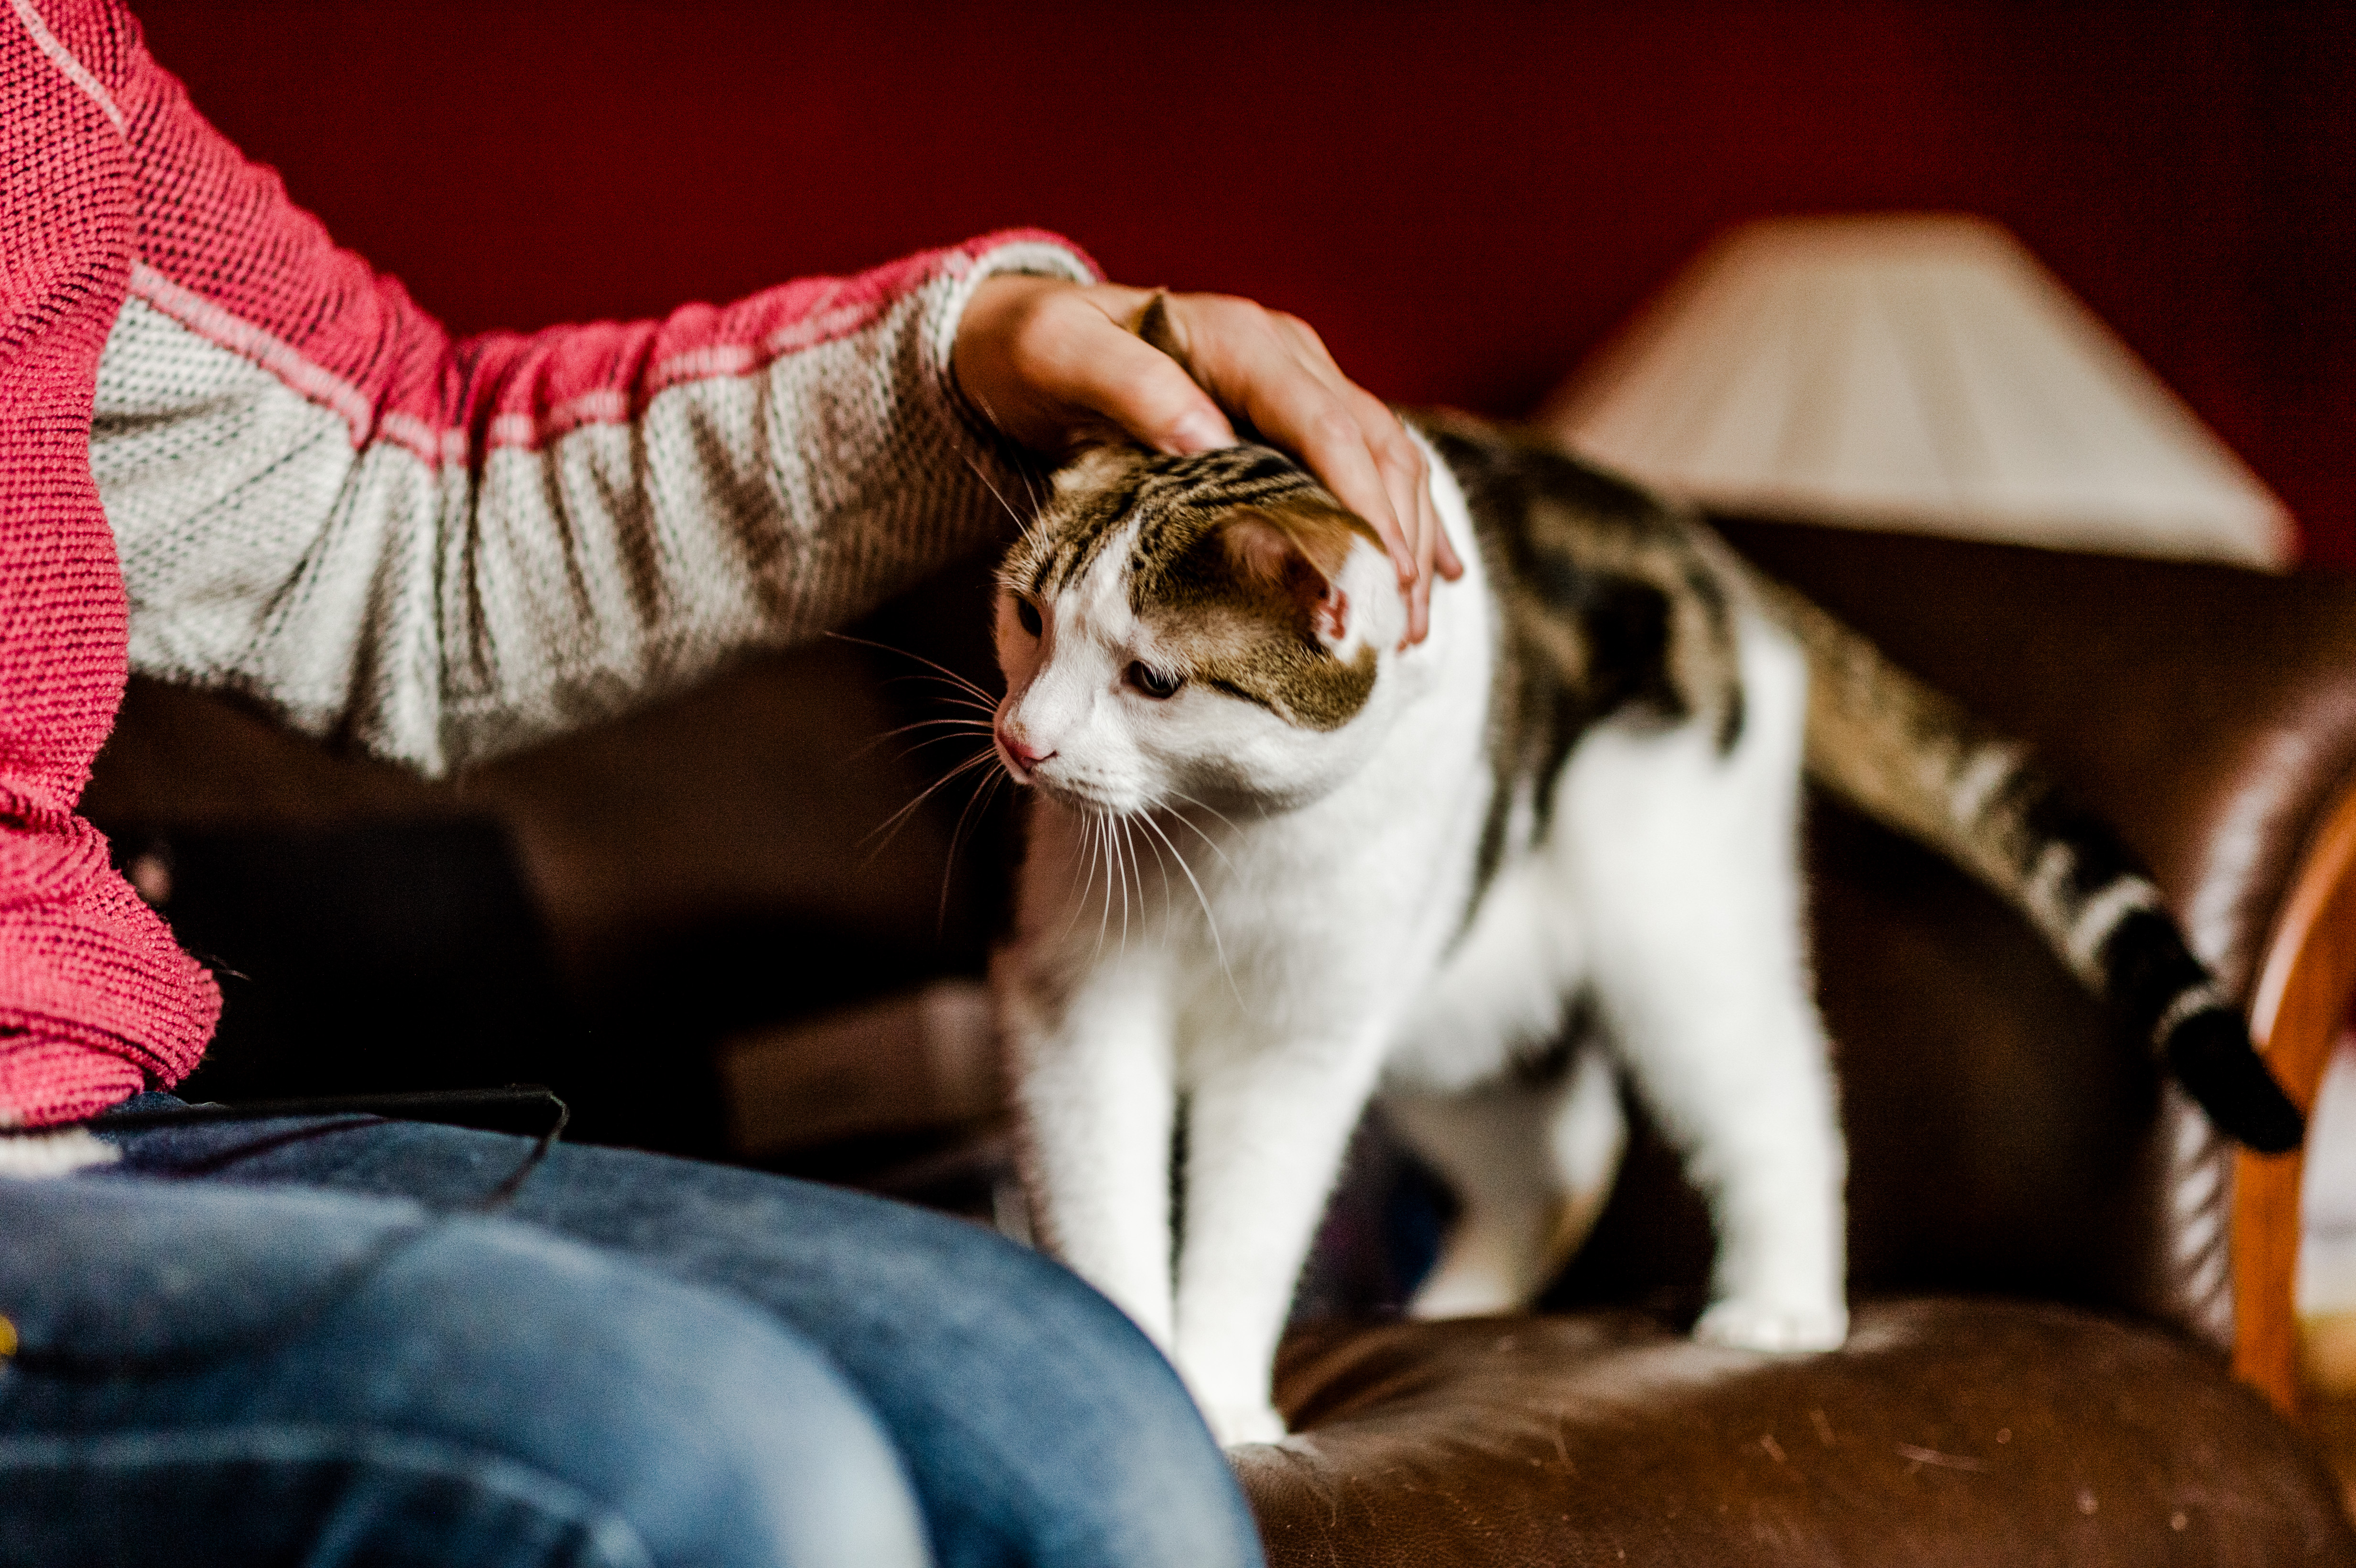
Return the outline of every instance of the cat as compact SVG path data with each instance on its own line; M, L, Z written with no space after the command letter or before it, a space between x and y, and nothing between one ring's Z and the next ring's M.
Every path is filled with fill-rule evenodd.
M2128 852L2053 790L2028 758L1819 610L1751 570L1697 517L1539 441L1456 416L1418 417L1435 503L1467 571L1433 595L1428 640L1402 648L1406 610L1376 534L1288 456L1252 443L1185 458L1097 446L1067 465L1000 570L994 635L1006 688L991 724L1000 764L1033 792L1013 935L992 962L1035 1226L1044 1242L1167 1348L1223 1443L1280 1439L1269 1371L1297 1277L1353 1131L1369 1100L1458 1192L1462 1211L1412 1310L1442 1317L1524 1308L1596 1217L1622 1156L1623 1071L1708 1201L1718 1245L1699 1339L1771 1351L1831 1349L1846 1336L1844 1154L1827 1042L1811 995L1797 837L1803 773L1951 857L2019 906L2083 980L2149 1040L2223 1128L2263 1149L2295 1146L2302 1125ZM1532 1072L1577 1016L1593 1019L1551 1073ZM1173 1141L1183 1109L1183 1217L1173 1215Z

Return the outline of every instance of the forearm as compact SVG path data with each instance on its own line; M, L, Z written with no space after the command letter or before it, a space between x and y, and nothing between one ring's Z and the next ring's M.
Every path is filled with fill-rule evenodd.
M737 652L818 633L1008 522L992 495L993 445L959 407L948 369L958 315L974 283L996 270L1091 279L1087 260L1050 236L1007 236L914 259L852 278L804 280L724 307L690 306L658 323L599 324L457 341L288 200L274 174L244 161L143 53L119 91L137 175L138 249L130 292L101 362L91 453L130 592L134 669L251 696L294 725L436 773L599 718L698 677Z
M923 256L857 279L791 284L728 308L691 307L659 324L603 325L447 345L441 375L416 379L359 433L335 394L238 347L181 292L143 272L102 363L92 460L120 544L133 607L131 660L141 672L245 692L297 726L438 773L603 716L700 677L737 651L803 637L850 618L919 572L1007 525L992 446L962 415L948 380L948 347L965 296L982 275L1009 268L1087 275L1076 252L1041 238Z

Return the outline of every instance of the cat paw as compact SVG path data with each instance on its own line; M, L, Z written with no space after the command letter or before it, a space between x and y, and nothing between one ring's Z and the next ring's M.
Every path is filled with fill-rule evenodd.
M1281 1415L1269 1403L1236 1404L1205 1408L1205 1414L1214 1435L1223 1448L1250 1444L1274 1444L1288 1436L1288 1428Z
M1736 1298L1716 1302L1701 1316L1692 1333L1697 1340L1735 1349L1787 1353L1823 1351L1838 1349L1845 1342L1848 1317L1844 1306L1795 1307L1752 1302Z

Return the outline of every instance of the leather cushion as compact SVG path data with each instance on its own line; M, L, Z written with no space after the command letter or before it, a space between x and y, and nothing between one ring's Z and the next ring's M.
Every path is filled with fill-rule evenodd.
M1279 1399L1297 1435L1234 1454L1276 1568L1295 1564L1843 1563L2020 1564L2356 1563L2356 1545L2329 1478L2295 1433L2205 1353L2167 1334L2065 1307L1991 1299L1909 1298L1863 1304L1847 1349L1830 1355L1783 1359L1696 1345L1643 1313L1304 1328L1288 1339L1279 1367Z

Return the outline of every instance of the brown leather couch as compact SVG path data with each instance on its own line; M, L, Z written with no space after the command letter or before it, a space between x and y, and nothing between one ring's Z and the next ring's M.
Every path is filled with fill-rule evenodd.
M2299 1163L2226 1151L2008 912L1940 859L1819 801L1809 829L1821 999L1842 1053L1857 1328L1840 1353L1784 1360L1701 1348L1684 1339L1709 1255L1706 1221L1658 1142L1641 1136L1599 1231L1536 1318L1418 1325L1389 1312L1404 1284L1380 1257L1415 1183L1371 1136L1342 1196L1279 1380L1296 1437L1237 1457L1276 1565L1804 1563L2356 1563L2356 1541L2297 1419L2292 1284ZM549 1073L597 1111L599 1086L562 1076L621 1040L632 1110L659 1100L687 1110L608 1135L696 1153L724 1152L708 1061L726 1023L653 1042L598 989L600 976L740 954L696 913L761 908L914 954L889 983L974 963L992 878L956 881L945 929L937 899L951 811L866 870L846 845L915 786L853 746L904 702L839 645L743 671L698 697L439 790L326 757L209 699L139 687L89 797L125 847L181 845L181 902L197 912L219 834L294 833L301 865L326 866L356 822L394 859L402 897L416 904L421 863L397 835L483 818L513 851L553 959L548 991L584 1021L549 1054ZM2241 996L2293 1093L2310 1099L2356 975L2356 583L1745 521L1727 525L1738 545L2045 754L2147 857L2201 951ZM987 562L952 569L919 613L886 612L884 636L986 676L978 589ZM410 1054L374 1064L344 1051L335 1089L415 1085ZM267 956L231 986L231 1026L270 1016ZM782 996L819 982L818 967L753 971L754 987ZM445 1051L440 1081L471 1060L477 1081L527 1072ZM1000 1147L952 1126L938 1149ZM367 899L365 874L337 872L344 901ZM376 988L377 1013L414 986Z
M1446 1323L1320 1321L1291 1335L1280 1365L1280 1399L1298 1435L1283 1445L1241 1451L1237 1461L1277 1564L2356 1563L2333 1484L2297 1429L2290 1269L2297 1244L2298 1159L2233 1156L1994 899L1916 847L1817 800L1809 827L1821 1001L1839 1047L1850 1157L1853 1337L1837 1354L1788 1359L1729 1352L1686 1340L1708 1253L1705 1221L1657 1145L1640 1147L1594 1239L1538 1318ZM2309 1104L2356 974L2356 583L1733 520L1737 545L1995 720L2023 735L2147 857L2201 953L2252 1008L2277 1073Z

